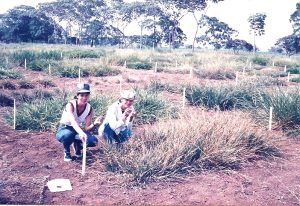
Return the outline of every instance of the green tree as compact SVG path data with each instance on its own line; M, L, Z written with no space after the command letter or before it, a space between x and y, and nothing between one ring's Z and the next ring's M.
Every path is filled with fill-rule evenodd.
M238 32L230 27L225 23L221 21L220 21L215 17L211 17L204 15L203 15L200 21L200 28L206 29L205 30L205 34L197 38L197 42L202 43L200 44L204 45L208 44L212 46L216 49L221 49L219 48L225 47L226 43L231 40L233 35L237 35Z
M255 54L256 50L255 37L258 36L264 35L265 33L265 24L266 14L260 13L256 13L256 14L249 16L248 21L250 25L250 33L254 34L253 35L253 37L254 45L253 43L254 49L253 51Z
M296 54L300 52L300 38L297 36L293 34L294 35L289 35L281 38L277 40L277 42L275 44L277 47L283 49L285 53L289 56Z
M52 19L48 17L42 12L30 6L26 6L22 5L9 10L8 12L0 16L1 20L0 23L1 39L8 42L35 42L37 41L48 42L55 34L58 38L61 37L62 28L58 25Z

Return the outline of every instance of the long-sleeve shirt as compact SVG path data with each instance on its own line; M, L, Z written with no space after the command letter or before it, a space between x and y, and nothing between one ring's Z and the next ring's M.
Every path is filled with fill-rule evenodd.
M131 130L132 128L132 122L129 121L130 117L131 116L127 117L125 123L122 119L123 116L121 107L121 103L118 101L117 101L110 106L107 111L106 116L102 124L99 129L99 134L100 132L102 133L104 129L105 124L107 124L108 123L112 130L114 130L117 135L122 131L124 131L126 128ZM134 110L133 106L132 105L129 109L131 109L133 112Z

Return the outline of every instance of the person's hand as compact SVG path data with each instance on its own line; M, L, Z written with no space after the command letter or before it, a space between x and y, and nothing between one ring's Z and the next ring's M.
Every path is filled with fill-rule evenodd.
M86 133L82 132L79 133L79 138L80 138L82 142L86 142L87 137Z
M104 117L102 116L100 116L96 118L93 124L95 125L99 124L100 126L104 120Z
M132 110L128 108L127 108L123 114L123 117L122 118L124 122L126 121L127 117L131 114Z

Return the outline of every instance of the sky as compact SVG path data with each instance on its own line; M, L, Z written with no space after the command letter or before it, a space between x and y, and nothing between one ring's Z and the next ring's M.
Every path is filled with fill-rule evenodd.
M253 35L250 36L248 18L251 14L260 13L264 13L267 15L265 23L265 35L256 38L256 45L260 50L265 51L274 45L279 38L286 36L292 33L292 25L289 21L290 16L296 9L296 3L300 2L300 0L225 0L216 4L211 4L208 9L206 14L211 17L214 16L226 23L232 28L239 32L238 39L243 39L252 44L253 44ZM35 7L38 3L54 1L52 0L0 0L0 13L5 13L7 10L19 5L30 5ZM179 24L187 36L187 44L192 43L193 37L195 32L196 24L195 19L190 15L186 15ZM139 30L136 25L132 24L127 27L124 34L139 34Z

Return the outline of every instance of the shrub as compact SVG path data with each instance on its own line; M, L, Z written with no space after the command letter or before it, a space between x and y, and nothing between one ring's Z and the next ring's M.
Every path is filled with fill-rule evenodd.
M126 144L121 148L117 148L104 145L104 152L101 158L105 164L107 169L111 171L130 174L133 179L139 183L143 183L152 179L173 178L180 174L184 174L193 171L199 171L211 169L235 169L240 168L242 164L246 162L251 158L274 156L278 156L279 152L265 132L257 128L255 124L249 119L245 119L245 114L202 113L193 111L193 113L183 115L181 119L163 122L155 127L148 129L138 135L133 137L130 144Z
M254 57L250 60L255 64L263 66L265 66L269 63L269 59L268 58L255 56L256 57Z

